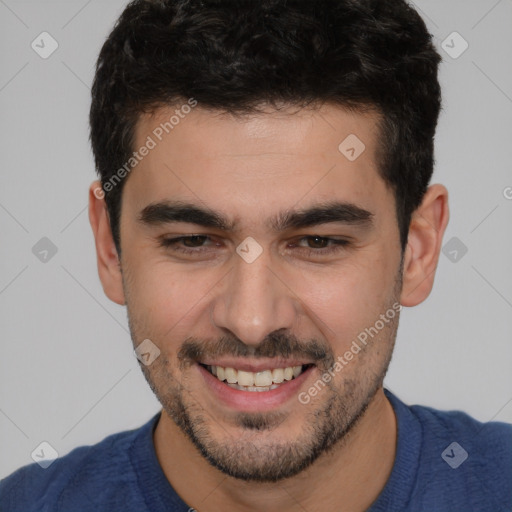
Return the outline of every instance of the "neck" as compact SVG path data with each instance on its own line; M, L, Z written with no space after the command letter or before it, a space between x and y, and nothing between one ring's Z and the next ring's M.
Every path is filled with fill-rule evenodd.
M383 489L391 472L395 456L397 427L393 408L380 388L365 413L347 436L330 452L321 456L308 468L296 476L277 483L262 483L246 482L227 476L209 464L190 441L163 411L155 432L154 439L157 456L166 477L176 491L186 503L202 512L211 512L220 510L246 512L265 510L269 512L288 512L301 507L306 510L321 510L337 512L367 510Z

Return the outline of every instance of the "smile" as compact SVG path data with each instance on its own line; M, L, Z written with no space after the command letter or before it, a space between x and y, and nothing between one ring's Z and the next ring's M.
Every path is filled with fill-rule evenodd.
M256 372L246 371L230 367L226 367L213 365L201 365L205 368L221 382L225 382L230 387L241 391L256 392L265 392L276 389L281 386L284 382L293 380L301 375L310 365L304 365L290 366L282 368L266 369Z
M205 361L196 363L196 367L206 387L207 393L214 397L217 404L239 411L252 412L261 412L279 409L287 404L293 404L299 393L317 374L316 366L307 362L295 360L282 360L252 361L230 358L222 361Z

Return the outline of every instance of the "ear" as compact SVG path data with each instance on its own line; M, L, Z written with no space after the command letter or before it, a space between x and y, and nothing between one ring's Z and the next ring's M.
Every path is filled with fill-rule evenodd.
M89 218L95 240L97 259L98 272L105 294L114 302L120 305L124 305L125 301L120 262L111 231L108 214L104 197L104 192L99 181L94 181L89 188Z
M408 307L418 305L428 297L432 289L444 233L449 219L448 192L444 186L437 184L429 187L421 204L412 215L404 258L403 271L403 283L401 295L401 305Z

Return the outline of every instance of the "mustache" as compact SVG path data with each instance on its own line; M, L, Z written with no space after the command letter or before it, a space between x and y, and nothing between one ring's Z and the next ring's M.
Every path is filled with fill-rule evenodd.
M199 362L206 357L211 358L223 356L262 358L303 358L316 365L326 370L334 364L334 354L330 346L315 339L307 341L301 341L294 334L277 331L270 334L257 346L249 346L235 336L224 336L214 341L201 340L190 337L184 341L178 353L178 359L182 368L194 362Z

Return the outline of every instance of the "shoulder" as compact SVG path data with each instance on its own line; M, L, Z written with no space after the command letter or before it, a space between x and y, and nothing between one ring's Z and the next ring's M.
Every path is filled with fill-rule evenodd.
M478 456L480 461L492 459L492 465L496 468L502 467L512 471L512 425L507 423L495 421L485 422L480 422L466 413L457 410L443 411L428 407L415 405L410 408L422 424L425 437L433 443L453 438L453 442L468 448L468 459L472 451L474 456Z
M103 496L102 502L116 501L116 496L126 495L136 489L136 475L130 459L130 450L137 437L154 423L156 416L139 429L130 430L111 435L95 445L78 447L66 455L57 459L45 470L36 463L22 467L0 482L0 509L14 512L19 510L24 512L65 510L72 506L80 510L95 510L99 495Z
M417 477L414 495L420 503L430 503L429 507L449 503L453 510L469 507L473 510L484 511L490 510L497 511L512 510L512 425L501 422L481 422L467 414L458 410L444 411L424 406L406 406L421 425L421 444Z

